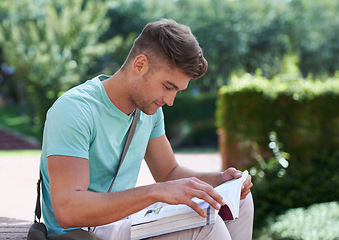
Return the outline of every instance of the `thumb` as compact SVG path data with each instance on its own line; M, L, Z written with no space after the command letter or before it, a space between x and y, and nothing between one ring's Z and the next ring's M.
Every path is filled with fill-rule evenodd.
M240 178L242 176L242 172L241 171L234 168L228 168L225 172L226 177L227 175L228 180L231 180L236 178Z

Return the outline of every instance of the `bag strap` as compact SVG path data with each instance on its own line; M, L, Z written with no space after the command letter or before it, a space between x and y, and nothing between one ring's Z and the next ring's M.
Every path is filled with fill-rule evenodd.
M121 166L124 159L128 150L130 144L132 140L136 127L137 123L139 118L140 110L137 108L135 112L133 120L131 125L129 131L126 142L125 143L123 151L121 156L119 165L115 176L112 182L108 191L109 192L111 192L113 185L116 179Z
M128 150L130 144L132 140L140 114L140 110L137 108L134 114L134 118L133 118L131 126L130 126L128 135L123 150L120 160L118 168L115 176L112 182L108 191L109 192L111 191L114 182L117 177L120 168ZM41 203L40 199L41 193L40 189L43 181L41 170L40 171L40 175L37 184L37 195L35 211L34 222L40 222L41 220Z
M42 184L42 174L40 170L39 180L38 178L37 185L37 195L35 211L34 221L35 223L39 222L40 224L41 220L41 204L40 197L41 193L40 189ZM38 222L37 220L38 218Z

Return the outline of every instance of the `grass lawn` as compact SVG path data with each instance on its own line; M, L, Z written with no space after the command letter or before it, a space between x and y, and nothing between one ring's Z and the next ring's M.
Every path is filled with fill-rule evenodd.
M174 153L193 153L191 154L196 153L218 153L219 150L217 148L213 148L197 147L194 147L190 148L175 148L173 149Z
M33 139L38 141L40 134L39 126L35 125L36 126L31 126L30 124L30 120L28 115L20 116L19 106L14 105L4 107L0 107L0 127L2 128L10 131L17 134L22 135L33 138Z
M41 153L41 150L37 149L39 150L0 150L0 157L12 156L16 155L14 156L33 156L38 155L38 157Z

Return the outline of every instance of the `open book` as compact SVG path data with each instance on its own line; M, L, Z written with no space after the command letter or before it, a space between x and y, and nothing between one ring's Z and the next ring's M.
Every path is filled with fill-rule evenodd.
M163 203L157 203L137 213L132 216L131 235L131 240L141 239L168 233L207 225L215 223L218 213L225 220L237 219L239 215L239 209L241 189L243 183L246 179L248 175L247 170L242 173L241 178L231 180L224 183L214 189L224 198L226 205L222 206L220 210L216 210L203 200L197 198L191 199L199 204L199 205L206 213L207 217L205 219L199 215L192 209L186 205L170 205Z

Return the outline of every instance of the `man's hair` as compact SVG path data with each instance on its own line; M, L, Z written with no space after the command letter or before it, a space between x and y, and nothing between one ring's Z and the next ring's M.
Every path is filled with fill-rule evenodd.
M192 33L189 27L178 23L176 21L169 19L162 19L158 21L148 23L144 28L141 33L135 41L123 68L132 62L137 55L142 54L146 55L150 63L150 67L159 66L157 65L162 63L169 65L169 67L177 67L186 75L193 79L198 78L204 74L207 70L208 65L206 59L204 58L202 50L198 42Z

